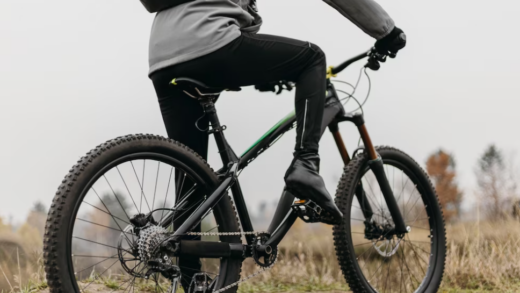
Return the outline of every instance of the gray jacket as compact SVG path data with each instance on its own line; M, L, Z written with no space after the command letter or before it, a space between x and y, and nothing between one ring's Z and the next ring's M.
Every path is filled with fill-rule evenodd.
M256 33L260 28L262 20L255 8L251 7L250 0L195 0L157 13L152 28L149 47L149 56L150 74L160 69L203 56L219 49L240 36L242 31ZM323 0L328 4L333 7L372 37L380 39L390 32L394 27L393 21L380 5L372 0Z

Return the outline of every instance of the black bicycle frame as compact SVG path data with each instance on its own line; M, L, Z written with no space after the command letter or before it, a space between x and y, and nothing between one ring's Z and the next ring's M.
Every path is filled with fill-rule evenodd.
M210 211L227 192L230 188L244 232L254 231L238 179L238 173L272 145L287 132L296 126L296 118L293 111L275 125L244 153L239 158L228 143L217 115L213 99L202 97L200 101L210 122L211 128L210 133L214 134L216 142L224 167L217 172L221 179L221 184L190 216L170 237L167 242L171 243L182 242L181 247L188 247L195 244L198 249L191 249L191 254L195 253L198 257L228 257L232 255L243 255L242 245L238 245L198 241L181 241L181 237L192 229L200 222L204 215ZM328 78L327 83L327 95L322 124L322 136L327 127L331 131L345 166L351 161L340 134L338 123L346 121L354 123L357 127L364 144L364 149L370 159L369 166L375 175L395 224L395 234L402 235L408 232L385 174L382 161L378 155L372 143L361 114L346 114L333 85ZM291 210L295 196L284 189L268 231L271 235L267 243L255 249L263 250L279 244L297 218L296 213ZM370 221L374 214L361 185L356 189L356 195L366 220ZM336 74L352 63L367 57L367 54L361 54L347 61L335 69L330 69L329 74ZM249 234L246 238L248 245L254 245L255 236ZM216 254L215 249L221 252Z

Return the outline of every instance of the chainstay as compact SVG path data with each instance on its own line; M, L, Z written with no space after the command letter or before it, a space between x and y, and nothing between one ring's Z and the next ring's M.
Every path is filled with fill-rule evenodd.
M189 232L185 235L196 236L242 236L251 235L258 236L261 234L269 233L264 231L259 232L250 231L246 232ZM213 291L212 293L220 293L240 285L242 283L248 281L248 280L257 276L271 269L275 265L277 261L277 256L274 262L270 266L266 267L262 267L257 271L233 283L218 290Z

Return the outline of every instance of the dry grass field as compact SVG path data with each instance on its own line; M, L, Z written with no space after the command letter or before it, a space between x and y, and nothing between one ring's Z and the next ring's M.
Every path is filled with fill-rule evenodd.
M448 226L448 253L444 280L440 292L520 292L520 223L512 220L503 222L459 223ZM239 287L241 292L349 292L336 260L330 228L319 224L305 225L298 223L279 247L280 257L275 267ZM48 292L41 264L41 247L36 244L39 239L35 239L35 230L30 233L16 233L6 232L4 228L0 240L0 292ZM88 290L92 292L122 292L114 280L106 279L100 281ZM243 268L243 273L247 275L258 268L248 259Z

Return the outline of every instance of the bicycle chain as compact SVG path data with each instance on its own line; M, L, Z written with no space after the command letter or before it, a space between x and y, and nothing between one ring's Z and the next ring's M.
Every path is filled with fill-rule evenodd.
M269 232L260 232L189 232L185 235L194 236L241 236L252 235L257 236L264 233L268 233ZM271 269L277 262L277 257L271 265L267 267L263 267L259 270L233 283L218 290L211 292L214 293L220 293L237 286L244 282L248 281L248 280L261 274ZM169 292L172 292L171 287Z

